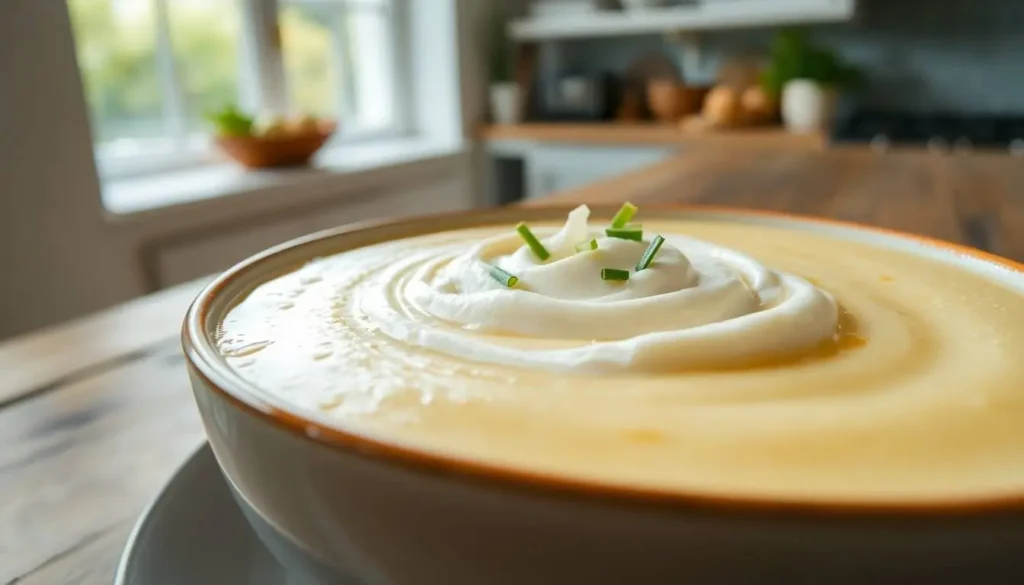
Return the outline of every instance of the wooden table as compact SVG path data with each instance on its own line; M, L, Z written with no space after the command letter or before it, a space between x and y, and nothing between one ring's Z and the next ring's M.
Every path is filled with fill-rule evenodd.
M631 201L639 205L650 202L670 202L754 208L838 219L915 233L981 248L1008 258L1024 262L1024 159L1003 154L945 155L916 151L898 151L879 155L864 147L830 148L822 151L804 148L708 147L687 152L655 165L602 182L530 202L534 205Z
M781 148L822 149L827 146L827 136L817 133L800 135L789 133L780 127L770 126L723 130L708 129L697 124L629 123L526 123L511 125L493 125L482 128L478 137L486 141L565 144L596 146L606 145L618 147L627 146L725 146Z
M0 585L109 584L118 556L137 515L186 456L204 440L188 385L177 337L182 314L203 283L190 283L86 318L6 342L0 348L0 476ZM918 153L898 153L879 156L857 149L818 152L789 149L747 150L709 148L687 154L644 170L550 198L551 203L678 201L775 209L870 223L983 247L1024 261L1024 163L1008 156L939 157Z

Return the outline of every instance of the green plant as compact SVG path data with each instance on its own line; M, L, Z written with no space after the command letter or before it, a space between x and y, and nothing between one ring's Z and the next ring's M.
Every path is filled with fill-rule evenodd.
M490 47L489 61L490 79L492 83L508 82L513 81L512 53L506 30L507 19L503 9L497 8L492 15L488 39Z
M763 87L769 95L778 98L787 82L796 79L808 79L822 84L839 88L853 86L861 81L862 75L858 69L827 49L816 46L810 42L803 30L789 29L778 33L773 41L771 48L771 61L768 67L763 71L761 79Z
M214 125L216 134L223 136L240 137L251 136L254 124L254 118L250 115L241 112L236 105L230 104L217 111L211 112L206 115L207 120Z

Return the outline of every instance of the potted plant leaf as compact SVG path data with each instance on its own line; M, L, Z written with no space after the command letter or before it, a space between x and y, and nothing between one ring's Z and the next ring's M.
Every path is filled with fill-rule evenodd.
M804 133L824 130L831 122L835 114L839 92L860 82L861 72L832 51L815 45L809 41L803 31L790 29L778 33L771 46L771 61L762 76L762 84L766 93L780 101L783 122L791 132Z
M490 80L489 93L491 114L494 122L500 124L514 124L520 122L520 91L513 74L512 49L506 30L507 18L502 8L497 8L492 15L488 41L489 45L489 70Z

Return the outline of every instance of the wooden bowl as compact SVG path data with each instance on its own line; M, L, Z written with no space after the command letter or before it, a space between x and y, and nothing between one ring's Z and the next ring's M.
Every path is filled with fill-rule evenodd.
M649 82L647 86L648 107L657 120L668 122L675 122L687 115L700 111L708 91L706 87L689 86L672 79L654 79Z
M241 137L219 136L215 138L215 142L230 158L249 169L307 165L312 157L323 145L335 130L334 124L323 123L316 128L301 133L266 137L254 136Z

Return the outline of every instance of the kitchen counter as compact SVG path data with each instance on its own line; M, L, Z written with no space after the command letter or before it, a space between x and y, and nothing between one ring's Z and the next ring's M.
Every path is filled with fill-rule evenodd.
M723 130L708 129L697 124L688 124L684 129L675 124L636 123L525 123L514 125L495 125L484 127L480 134L480 138L490 143L515 142L540 143L566 143L586 145L643 146L667 146L693 144L712 144L814 149L824 148L827 144L827 138L820 134L794 135L778 127L758 127Z
M97 314L0 344L0 440L5 446L0 461L0 582L24 585L109 585L121 550L138 515L172 473L204 439L187 380L178 334L184 310L203 284L196 281ZM805 149L742 149L711 145L615 178L532 202L536 205L590 203L672 203L728 205L830 217L908 231L985 248L1017 260L1024 260L1024 163L1006 155L947 157L909 151L877 155L863 148Z
M827 149L730 148L722 145L710 145L618 177L528 203L532 205L583 203L676 203L739 207L778 211L850 221L919 234L980 248L1018 261L1024 261L1024 159L1004 154L941 155L919 150L890 151L881 155L861 146L831 147Z
M778 127L757 127L723 130L710 129L692 117L685 125L648 123L566 123L548 124L534 123L486 127L481 130L480 137L487 152L494 156L488 169L489 187L488 198L495 203L505 203L521 199L537 199L582 185L603 181L618 175L642 168L680 153L687 153L710 147L745 148L769 148L777 150L823 150L829 143L824 134L794 135Z

